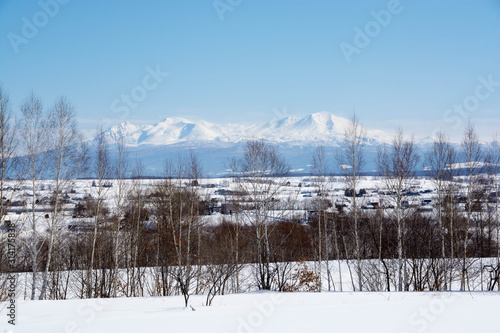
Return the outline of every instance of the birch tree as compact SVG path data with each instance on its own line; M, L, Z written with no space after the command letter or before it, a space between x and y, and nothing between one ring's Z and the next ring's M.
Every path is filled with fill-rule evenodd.
M259 289L270 290L274 273L271 266L271 258L273 254L271 247L270 237L273 230L273 221L280 217L271 214L271 207L280 190L285 186L287 181L284 177L288 175L289 167L276 147L268 144L262 141L247 141L244 148L242 157L232 160L230 164L233 173L233 177L239 191L246 194L253 205L253 210L251 214L247 211L249 220L251 221L256 233L255 238L257 253L256 281Z
M396 133L393 138L391 147L384 146L378 149L377 161L379 172L382 174L384 182L390 193L394 193L390 197L394 204L394 214L393 219L395 220L397 228L398 254L398 291L403 291L403 244L405 229L405 223L406 215L404 202L408 192L415 177L415 171L419 158L413 139L405 139L403 132L400 128Z
M359 186L361 173L364 166L364 152L366 135L366 131L360 123L358 118L354 114L349 121L348 125L344 130L343 140L340 146L341 150L337 156L337 162L341 173L342 173L347 190L352 194L352 204L351 208L352 224L354 230L355 236L356 257L357 263L358 287L359 292L363 290L362 273L361 248L359 218L359 208L356 196Z
M136 282L140 277L140 267L138 266L139 246L141 239L142 224L148 215L148 212L143 199L145 192L143 188L142 173L143 167L140 161L137 161L134 173L132 189L128 196L131 224L129 232L130 236L130 240L132 265L132 272L129 284L133 295L136 296ZM141 292L139 296L143 296Z
M127 154L125 150L125 144L123 136L121 132L117 139L116 146L117 154L114 173L116 181L115 182L116 186L115 195L115 219L114 224L115 222L114 253L113 252L114 260L114 268L112 286L113 297L117 297L117 288L119 276L119 261L120 255L119 251L121 242L120 232L121 228L121 221L123 217L123 209L126 192L126 185L124 178L127 171Z
M473 212L477 205L477 200L476 196L480 188L478 173L481 166L481 162L483 158L483 152L475 129L472 123L469 121L464 131L464 135L461 144L461 149L462 159L464 163L466 185L464 189L466 198L465 215L465 226L463 229L463 240L461 279L460 290L464 291L466 287L467 264L468 248L469 243L473 235L470 233L477 228L471 228L473 220Z
M45 113L44 114L41 100L32 93L26 99L21 107L22 121L21 120L22 141L24 157L23 175L30 182L31 190L30 214L28 216L28 223L30 227L31 235L28 246L31 255L32 275L32 282L31 299L34 300L36 295L38 272L40 264L40 251L42 247L41 238L39 232L40 222L36 212L38 202L37 198L41 179L46 169L52 142L50 139L51 133L48 120Z
M15 167L15 155L18 143L16 136L16 127L13 123L11 106L9 96L4 90L2 86L0 86L0 223L3 224L5 214L12 198L4 200L5 194L6 182L9 178L14 177Z
M448 271L449 276L447 280L449 288L451 289L453 281L454 263L457 252L456 246L457 232L456 228L458 217L458 211L455 198L455 194L457 191L457 179L458 173L456 167L458 156L457 152L453 145L449 144L447 147L445 152L447 163L445 175L449 178L446 184L445 182L445 187L446 195L442 203L444 210L442 218L446 220L446 227L449 232L450 239L449 241L450 257Z
M95 288L94 283L94 266L96 254L97 237L100 223L101 221L101 211L103 207L103 201L108 189L104 184L108 181L111 174L109 150L109 145L103 129L99 125L97 132L95 147L95 156L93 161L95 174L97 182L96 184L97 190L95 201L95 206L93 232L91 251L90 262L87 274L87 293L89 298L92 298L94 294L93 292Z
M190 193L190 198L200 198L201 194L199 190L199 182L203 176L202 171L202 166L200 161L197 155L191 150L188 157L188 164L187 177L189 181L188 186ZM196 229L196 264L197 268L196 275L196 293L198 293L200 289L202 270L201 254L202 250L201 246L202 236L202 229L204 227L199 219L195 225ZM199 202L192 199L190 209L190 215L193 216L197 215L198 207Z
M49 163L50 169L48 173L53 181L54 189L51 201L51 206L50 217L47 223L48 234L47 255L45 259L45 267L42 278L42 285L39 299L44 300L48 280L48 276L52 261L52 256L55 242L58 232L63 226L64 215L63 210L63 193L68 191L70 186L73 185L76 178L81 172L86 160L86 148L83 143L83 139L77 128L75 117L75 110L65 97L61 97L55 103L49 115L52 144L51 158ZM63 241L59 238L57 243Z
M200 171L197 159L192 157L188 160L179 158L176 164L167 161L165 169L165 179L156 186L153 203L153 211L160 230L163 230L170 233L170 237L167 235L167 242L171 244L173 248L173 262L177 265L169 270L169 274L176 282L181 294L183 295L185 306L187 307L191 293L192 285L193 280L198 272L193 266L196 258L196 246L194 235L200 222L201 199L198 192L192 177L197 177ZM183 185L184 178L190 181L187 186Z
M321 278L322 276L322 272L323 258L325 261L327 273L328 290L331 291L331 278L328 257L330 246L329 238L327 234L328 226L328 219L325 213L326 209L328 208L326 204L327 184L327 166L325 160L326 156L324 148L321 144L320 146L318 146L313 154L312 164L312 168L314 176L314 181L318 194L315 207L318 213L318 236L317 240L318 266L318 273ZM322 279L320 279L318 284L319 292L322 288Z
M489 144L487 156L486 162L487 160L488 173L489 173L493 183L493 197L489 198L494 202L493 208L494 212L493 224L496 231L496 244L497 248L496 259L496 270L500 272L500 218L498 206L499 204L499 192L500 190L498 182L499 182L498 176L500 164L500 138L497 133ZM500 292L500 281L497 281L497 287Z
M454 174L454 169L449 167L454 163L453 159L452 146L445 134L442 132L438 132L430 151L428 151L425 157L425 162L427 169L427 174L433 183L436 194L436 208L435 210L440 232L441 244L441 253L444 278L444 282L443 289L447 290L447 281L448 261L446 258L446 245L445 236L447 232L443 219L443 206L445 203L448 185L453 179Z

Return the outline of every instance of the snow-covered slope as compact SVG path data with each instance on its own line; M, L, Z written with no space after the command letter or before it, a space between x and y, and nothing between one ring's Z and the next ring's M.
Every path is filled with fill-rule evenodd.
M278 143L285 142L301 144L322 142L325 144L336 146L343 138L344 131L349 125L349 120L331 114L326 112L319 112L301 118L297 117L289 117L272 121L258 128L256 132L259 133L258 138L268 138L269 141L273 141ZM373 144L377 142L385 142L389 136L381 131L373 130L367 130L366 140L368 144Z
M131 146L137 146L146 144L153 145L167 145L190 141L193 142L220 140L224 135L223 131L216 125L203 121L193 122L183 118L174 117L176 118L167 118L159 122L152 125L138 126L125 122L115 126L105 131L104 135L112 142L123 136L126 145Z
M243 333L272 332L348 332L357 333L380 332L452 332L457 333L484 332L499 332L497 318L500 299L496 293L419 293L405 292L379 293L359 292L286 293L258 292L252 293L216 296L211 306L203 306L205 296L191 296L190 307L184 308L182 296L142 298L126 298L54 301L19 301L16 326L9 325L5 310L0 310L1 317L0 332L120 332L199 332L210 333L233 332ZM7 303L0 303L0 309L6 309Z
M347 119L324 112L319 112L301 118L292 116L274 120L263 124L240 125L236 124L216 124L201 120L193 121L182 118L169 118L152 125L138 126L125 122L115 126L106 131L105 134L112 142L122 135L127 146L153 145L157 146L184 143L235 143L251 139L263 139L270 142L279 143L286 143L294 145L315 144L320 141L327 145L337 146L340 141L348 123ZM368 130L366 140L369 145L387 141L388 135L382 131Z

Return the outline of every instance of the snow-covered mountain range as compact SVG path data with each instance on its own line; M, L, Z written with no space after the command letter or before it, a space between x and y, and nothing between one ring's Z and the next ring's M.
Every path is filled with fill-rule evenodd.
M248 125L234 124L215 124L203 120L195 121L177 117L173 118L168 118L155 124L138 126L128 122L124 122L111 128L104 133L112 142L123 135L126 146L134 147L145 145L161 146L184 143L194 145L202 143L237 143L251 139L262 139L276 144L303 145L317 144L319 142L329 146L337 146L342 138L345 129L348 124L348 120L326 112L321 112L302 117L289 116L281 119L275 119L263 124L252 124ZM382 131L367 129L366 143L370 145L388 141L389 136Z
M240 154L243 143L250 139L257 139L278 145L293 170L297 173L308 173L314 148L321 143L334 164L333 156L343 138L344 131L350 120L325 112L320 112L303 117L290 116L257 124L217 124L202 120L193 121L179 117L169 118L151 125L135 125L129 122L124 122L109 129L103 133L111 144L122 136L130 157L141 159L147 174L161 173L166 159L175 158L190 150L195 152L201 158L206 175L224 175L227 171L227 162L230 157ZM366 134L367 172L375 167L370 162L375 156L376 147L381 143L390 142L391 134L379 130L367 129Z

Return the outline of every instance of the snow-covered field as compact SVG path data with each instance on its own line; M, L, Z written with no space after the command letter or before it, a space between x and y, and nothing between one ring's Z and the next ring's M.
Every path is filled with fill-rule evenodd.
M375 333L451 332L455 333L488 332L500 332L500 325L497 320L500 298L499 293L379 293L353 292L293 293L256 292L250 293L217 296L210 307L202 306L203 296L193 296L190 302L193 307L183 308L183 299L179 296L167 297L102 299L55 301L22 301L18 303L18 315L16 327L7 324L4 302L1 306L0 332L68 332L202 332L206 333L241 332L352 332Z

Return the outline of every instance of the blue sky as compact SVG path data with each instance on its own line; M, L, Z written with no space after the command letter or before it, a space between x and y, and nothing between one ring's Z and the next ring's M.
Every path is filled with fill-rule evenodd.
M32 1L0 0L0 82L9 93L15 110L32 90L49 106L59 95L66 95L76 107L82 129L92 131L100 119L110 123L128 120L133 123L153 123L168 117L179 116L216 122L264 122L286 114L301 116L322 110L347 118L354 110L367 127L390 130L399 126L420 136L428 136L439 126L451 136L459 136L466 118L470 117L484 136L491 135L500 125L500 1L458 0L422 1L272 0L137 1L51 0ZM356 53L345 56L345 46L356 48ZM123 95L135 96L126 100Z

